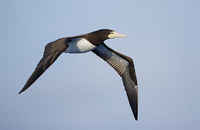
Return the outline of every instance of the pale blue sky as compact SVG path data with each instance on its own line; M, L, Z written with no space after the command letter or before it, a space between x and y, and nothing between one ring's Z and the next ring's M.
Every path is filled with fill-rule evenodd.
M98 1L92 0L0 0L0 41L1 51L0 84L1 88L0 95L0 129L3 130L70 130L149 130L186 130L190 129L195 130L200 130L200 100L200 85L199 81L200 69L199 70L200 62L200 4L199 0L100 0ZM130 37L118 39L107 40L106 44L116 50L133 58L135 64L139 87L139 120L135 121L130 108L128 102L121 79L113 69L102 60L91 52L80 55L78 54L62 54L54 64L26 91L20 95L17 94L21 89L35 68L43 53L44 48L47 43L62 37L77 35L97 30L103 28L107 28L112 29L120 33L126 34Z

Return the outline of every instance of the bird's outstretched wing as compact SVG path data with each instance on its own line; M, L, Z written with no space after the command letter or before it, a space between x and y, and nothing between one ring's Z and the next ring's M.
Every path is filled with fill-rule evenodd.
M39 62L36 67L34 72L32 74L28 80L25 85L19 93L19 94L21 93L31 86L43 73L47 70L49 66L51 66L60 55L60 54L66 50L68 46L67 41L68 43L68 39L66 38L61 38L63 39L59 39L46 45L45 48L43 57Z
M138 91L136 75L134 67L134 64L131 58L122 54L119 53L115 51L108 47L103 43L104 44L102 44L93 50L93 52L104 60L111 66L115 69L122 78L128 98L133 114L136 120L137 120L138 116Z

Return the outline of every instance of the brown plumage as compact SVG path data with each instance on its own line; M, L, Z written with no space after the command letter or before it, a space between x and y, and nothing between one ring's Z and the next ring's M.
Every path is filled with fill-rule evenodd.
M34 71L22 89L19 93L19 94L26 90L28 88L47 70L63 52L70 53L82 53L86 52L91 51L104 60L111 66L115 69L122 78L123 83L126 91L131 108L133 112L133 114L136 120L138 119L138 91L136 74L135 72L133 60L129 57L119 53L113 50L105 45L104 42L107 39L119 37L126 37L126 35L120 34L112 30L105 29L101 30L100 30L83 35L76 36L63 38L57 40L46 45L44 52L44 54L42 58L37 65Z
M94 53L104 60L111 66L115 69L122 78L129 101L131 107L135 118L137 121L138 112L137 114L138 108L138 97L137 90L138 92L137 84L137 80L135 71L133 62L131 58L122 54L119 53L106 46L103 42L99 47L93 50Z
M43 57L40 61L35 69L35 70L30 77L23 88L19 93L19 94L26 90L28 88L43 74L49 67L50 66L52 65L62 52L63 52L67 49L68 45L66 44L68 39L64 38L57 40L46 45Z

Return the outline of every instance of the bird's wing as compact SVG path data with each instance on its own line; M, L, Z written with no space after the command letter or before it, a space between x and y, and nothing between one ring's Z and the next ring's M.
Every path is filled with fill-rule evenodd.
M45 46L44 54L42 58L37 65L37 66L32 74L29 78L25 85L19 93L19 94L21 93L31 86L43 73L47 70L49 66L51 66L60 55L60 54L66 50L68 46L67 41L68 43L68 39L66 38L62 38L50 43Z
M122 78L128 98L133 114L136 120L137 120L138 110L138 91L136 75L134 67L134 64L131 58L122 54L119 53L115 51L108 47L103 43L104 44L102 44L93 50L93 52L104 60L111 66L115 69Z

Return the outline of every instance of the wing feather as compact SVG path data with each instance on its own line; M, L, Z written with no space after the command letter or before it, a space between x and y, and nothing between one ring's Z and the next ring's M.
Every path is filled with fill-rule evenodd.
M136 75L134 67L133 60L129 57L119 53L115 51L108 47L103 43L95 49L93 51L95 54L104 60L111 66L115 69L122 78L123 83L128 97L129 103L131 107L133 114L136 120L137 120L138 116L138 91Z
M60 55L63 52L67 49L68 45L67 44L68 40L67 38L63 38L58 40L57 40L46 45L43 57L39 62L37 65L37 66L32 74L28 80L25 85L19 93L19 94L26 90L28 88L43 74L55 61Z

